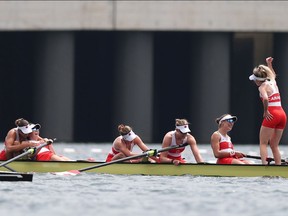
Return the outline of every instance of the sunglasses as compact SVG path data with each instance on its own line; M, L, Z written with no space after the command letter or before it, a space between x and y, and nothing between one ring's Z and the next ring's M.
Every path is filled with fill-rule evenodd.
M226 119L228 120L224 120L230 123L234 123L235 121L232 119Z

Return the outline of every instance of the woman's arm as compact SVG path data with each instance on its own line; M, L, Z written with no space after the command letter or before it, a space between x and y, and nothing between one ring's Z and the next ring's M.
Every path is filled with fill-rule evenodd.
M139 136L137 136L134 141L135 144L138 145L138 146L143 152L149 150L149 148L147 147Z
M169 147L172 141L172 136L170 132L168 132L164 137L162 143L162 148L165 148ZM165 163L172 163L173 161L166 156L168 156L168 152L166 150L165 152L161 152L160 155L160 162Z
M126 146L126 145L121 142L121 140L117 140L115 144L114 145L115 149L118 149L116 150L123 154L124 158L125 157L136 155L137 154L133 154Z
M218 149L220 149L219 145L221 136L220 138L220 135L216 132L214 132L211 137L211 145L215 158L221 158L230 157L230 153L228 152L222 152Z
M16 135L15 130L10 130L7 135L5 139L5 144L7 153L18 152L28 147L35 147L36 145L27 141L22 141L21 143L18 141L16 141Z
M203 160L199 151L195 138L190 134L188 134L188 138L187 141L190 146L192 152L197 163L199 163L203 162Z
M266 86L264 82L259 88L258 88L262 98L263 108L263 118L267 118L267 120L271 120L273 117L268 110L268 95L266 90Z
M274 70L272 65L273 59L272 57L267 57L266 60L267 65L270 70L271 71L266 71L269 72L268 77L275 79L276 79L276 74Z

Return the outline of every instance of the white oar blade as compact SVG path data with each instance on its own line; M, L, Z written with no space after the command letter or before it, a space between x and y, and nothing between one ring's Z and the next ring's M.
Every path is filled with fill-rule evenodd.
M81 173L77 170L72 170L68 171L60 172L54 172L50 174L61 176L75 176L80 174Z

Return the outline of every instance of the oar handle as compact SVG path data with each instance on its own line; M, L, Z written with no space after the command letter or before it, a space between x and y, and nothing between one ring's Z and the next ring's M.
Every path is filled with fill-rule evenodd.
M139 158L144 157L149 157L157 155L157 153L168 151L172 149L184 147L188 145L188 143L183 143L183 144L172 146L164 148L158 150L156 149L152 149L145 152L141 154L137 155L130 156L116 160L111 161L92 166L86 168L80 169L77 171L81 172L105 166L116 163Z

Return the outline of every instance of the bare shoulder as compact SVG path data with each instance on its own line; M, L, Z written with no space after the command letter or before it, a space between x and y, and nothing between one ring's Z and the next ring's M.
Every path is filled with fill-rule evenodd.
M276 79L271 79L270 82L271 83L274 85L277 85Z
M218 131L216 131L212 133L211 137L211 141L212 143L215 142L221 138L220 133L219 135Z
M166 133L164 137L164 139L172 139L173 131L170 131Z
M5 144L9 146L14 144L14 142L16 139L16 131L14 129L10 129L7 134L5 138Z
M188 139L195 139L195 138L192 134L188 133L187 136Z
M12 137L10 136L14 137L16 134L16 132L14 128L12 129L10 129L7 134L7 137Z
M141 138L137 135L135 139L134 138L134 143L137 144L142 144L143 142Z
M116 138L113 142L113 146L117 148L117 147L122 145L121 137L120 136Z
M187 136L187 142L189 143L196 144L196 140L194 136L188 133Z
M141 137L137 135L135 138L136 141L142 141Z
M220 135L218 131L214 131L211 136L221 137L220 136Z
M166 133L163 139L162 146L162 147L166 147L169 146L172 140L172 137L173 131L170 131Z
M264 88L266 88L266 86L269 86L269 82L263 82L259 87L259 89Z

